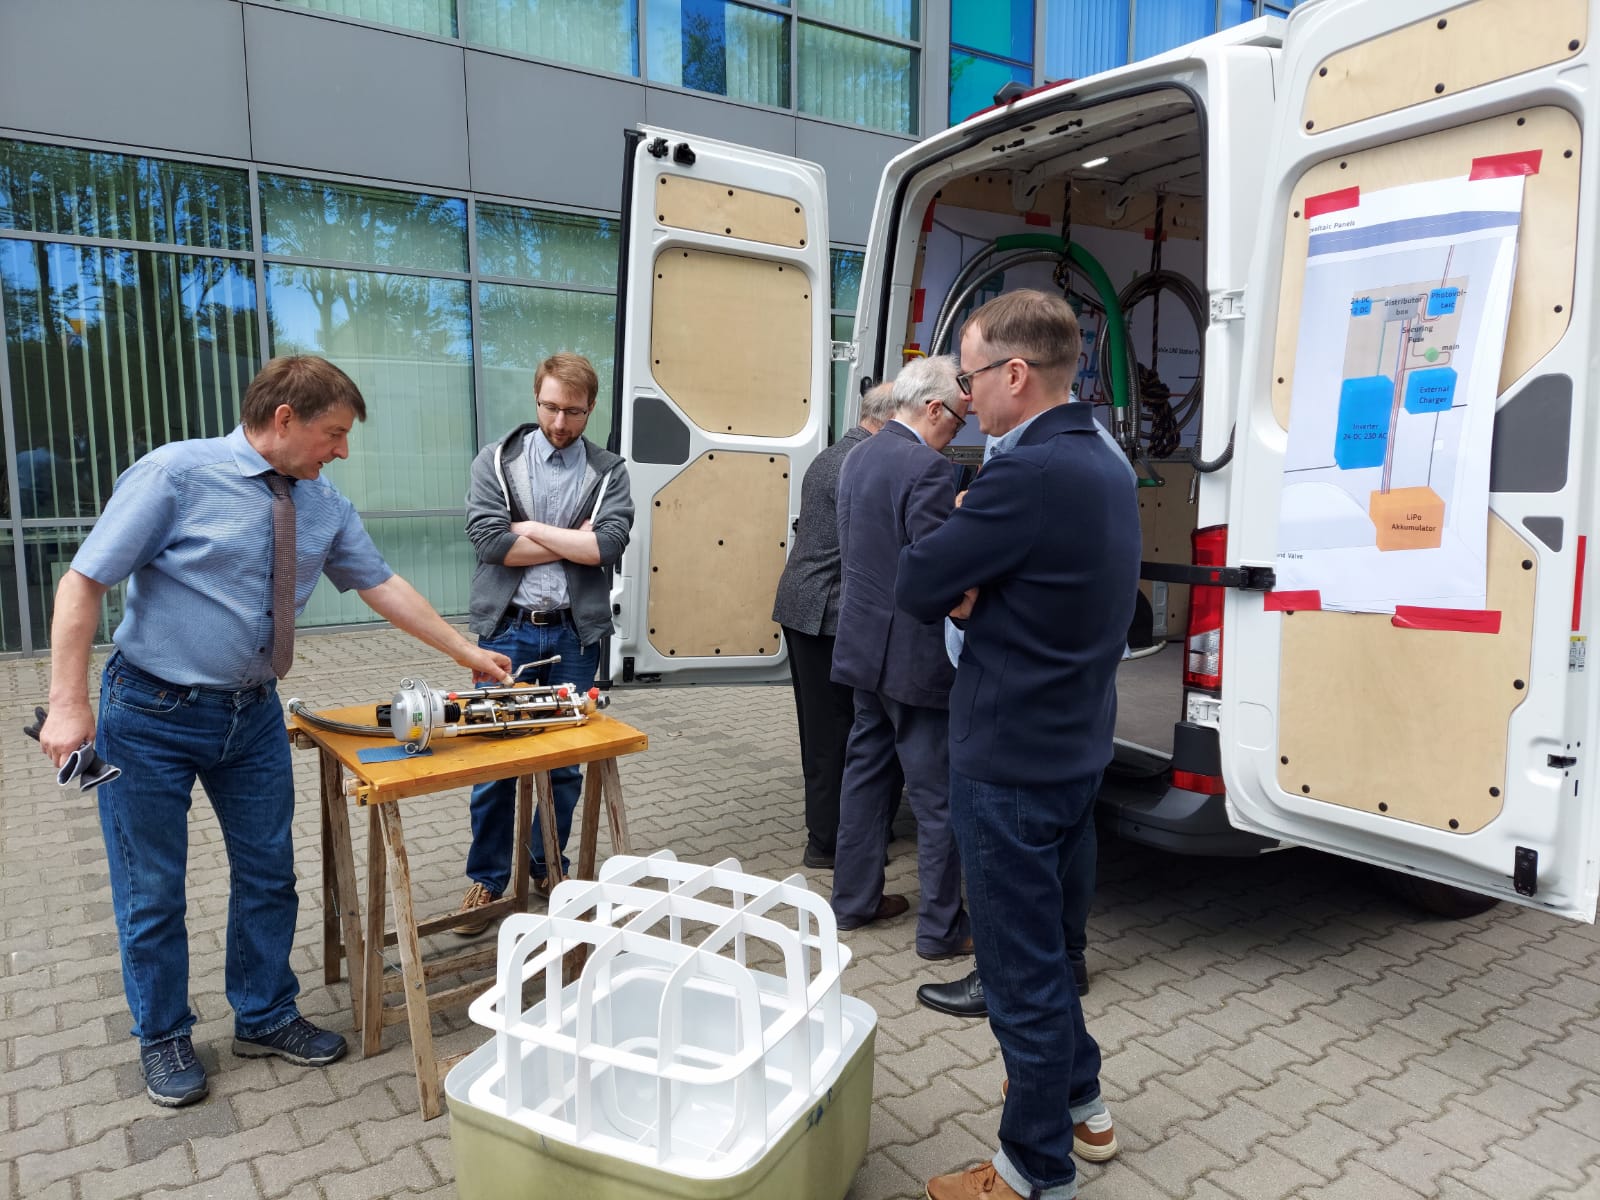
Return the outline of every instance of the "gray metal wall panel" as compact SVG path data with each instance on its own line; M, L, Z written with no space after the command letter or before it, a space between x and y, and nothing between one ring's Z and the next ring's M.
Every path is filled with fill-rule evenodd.
M488 53L467 51L466 72L472 189L485 193L616 211L620 204L623 131L644 121L644 87L639 83L605 78Z
M213 0L140 0L137 4L95 0L5 0L0 5L0 124L46 135L107 141L195 154L247 158L250 147L246 102L241 5Z
M647 90L645 118L649 124L792 156L796 154L796 119L789 115L745 107L721 100L651 88Z
M300 13L247 5L244 12L254 156L259 162L459 189L469 187L463 50L457 46Z
M798 123L797 157L820 164L826 172L830 214L830 241L861 245L866 241L877 191L884 165L893 157L913 144L912 140L800 119Z

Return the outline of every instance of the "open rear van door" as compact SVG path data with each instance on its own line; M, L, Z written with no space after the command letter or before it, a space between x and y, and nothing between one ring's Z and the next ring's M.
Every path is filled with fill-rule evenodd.
M612 589L619 635L612 640L612 678L624 682L763 682L788 678L781 630L769 617L798 512L801 478L828 438L830 363L830 267L824 175L816 164L668 130L642 128L628 134L623 204L625 289L617 366L619 451L627 458L637 515L632 537Z
M1596 198L1591 0L1478 0L1453 6L1414 0L1348 0L1297 9L1286 32L1260 235L1246 303L1245 363L1229 503L1228 564L1276 568L1276 592L1226 592L1221 741L1230 819L1239 827L1592 922L1600 879L1600 807L1583 782L1596 751L1597 675L1585 657L1598 595L1584 584L1587 541L1595 527L1596 423ZM1411 600L1364 612L1351 595L1405 562ZM1471 556L1477 591L1446 578L1445 552ZM1477 513L1487 495L1487 535L1475 519L1449 524L1476 481ZM1335 561L1350 568L1318 589L1295 581ZM1360 261L1373 279L1352 287L1346 265ZM1499 250L1483 249L1499 227Z

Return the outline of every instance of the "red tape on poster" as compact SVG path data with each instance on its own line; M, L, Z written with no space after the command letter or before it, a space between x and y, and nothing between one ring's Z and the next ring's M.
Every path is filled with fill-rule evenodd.
M1521 152L1476 158L1472 162L1469 179L1473 181L1485 179L1535 175L1539 173L1542 160L1542 150L1535 149Z
M1287 591L1266 592L1264 596L1264 611L1321 611L1320 590Z
M1402 605L1397 607L1390 623L1399 628L1470 633L1499 634L1503 615L1500 610L1460 610Z

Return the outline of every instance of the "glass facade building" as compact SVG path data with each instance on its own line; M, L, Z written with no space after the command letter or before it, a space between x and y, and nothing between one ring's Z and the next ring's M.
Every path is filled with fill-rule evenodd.
M850 339L875 180L884 162L920 137L989 105L999 86L1087 73L1254 16L1265 0L510 0L140 0L140 6L60 0L0 8L0 40L36 48L0 81L0 469L0 654L47 650L54 589L125 467L167 440L226 434L236 423L244 388L267 357L296 351L325 355L363 388L372 414L327 476L354 502L389 561L447 615L464 614L473 561L461 526L468 469L476 448L530 417L533 372L543 356L563 348L588 355L601 375L600 407L587 432L598 441L611 432L622 130L645 122L818 160L830 174L832 336ZM371 620L364 604L321 583L301 619L308 628ZM834 368L833 434L844 426L846 364ZM121 590L107 597L99 639L120 619Z

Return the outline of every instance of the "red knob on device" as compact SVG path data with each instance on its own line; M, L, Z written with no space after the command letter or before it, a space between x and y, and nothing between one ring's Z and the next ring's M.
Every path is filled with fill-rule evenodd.
M445 698L450 701L456 701L458 698L458 694L454 692L450 692L446 694Z
M557 695L564 700L570 696L570 689L567 685L563 685L557 689Z
M598 700L601 694L599 687L591 687L588 691L587 695L590 700Z

